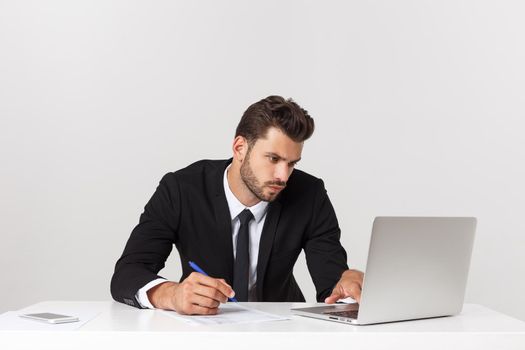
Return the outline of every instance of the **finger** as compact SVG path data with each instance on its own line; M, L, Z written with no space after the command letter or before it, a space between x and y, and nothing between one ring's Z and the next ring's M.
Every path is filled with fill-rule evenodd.
M361 288L358 282L353 282L344 286L336 286L332 292L330 296L325 299L325 303L331 304L336 302L340 299L348 298L349 297L353 299L360 304L361 294Z
M350 286L347 297L348 296L355 300L358 303L360 303L361 299L361 287L358 283L354 283Z
M221 280L211 278L211 279L206 281L206 285L217 290L218 291L226 297L233 298L235 294L235 293L231 286L224 282L219 281Z
M205 285L199 284L197 284L194 288L194 293L214 300L220 303L225 303L227 300L227 298L223 293L216 289Z
M232 286L227 283L224 279L216 279L219 281L225 285L225 286L233 291L233 290Z
M350 297L353 299L358 303L362 302L361 301L361 292L359 291L357 292L353 295Z
M217 309L220 304L221 303L213 299L203 296L195 294L189 299L189 303L212 309Z
M329 304L333 304L334 303L341 298L341 295L337 292L334 290L330 296L325 299L325 303Z
M232 298L235 294L232 288L226 283L219 280L199 273L193 272L190 276L198 283L218 290L226 297Z
M218 308L210 308L206 307L196 304L190 304L184 309L184 314L193 315L214 315L218 313Z

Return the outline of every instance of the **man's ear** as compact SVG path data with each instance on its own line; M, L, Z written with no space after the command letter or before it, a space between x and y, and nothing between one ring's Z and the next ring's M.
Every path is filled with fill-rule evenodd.
M241 163L244 159L248 150L248 142L246 138L242 136L238 136L234 139L232 148L234 161L235 160Z

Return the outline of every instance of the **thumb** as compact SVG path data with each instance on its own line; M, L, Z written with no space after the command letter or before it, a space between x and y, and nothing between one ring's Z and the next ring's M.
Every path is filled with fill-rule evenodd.
M332 294L326 298L325 299L325 303L329 304L333 304L334 303L342 297L340 293L337 289L334 289L332 292Z

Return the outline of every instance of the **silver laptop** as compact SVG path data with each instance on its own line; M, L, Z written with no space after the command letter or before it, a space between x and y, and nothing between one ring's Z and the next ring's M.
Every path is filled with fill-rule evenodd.
M378 217L374 220L360 304L337 304L324 306L292 309L293 314L333 321L361 325L455 315L462 311L477 218L469 217Z

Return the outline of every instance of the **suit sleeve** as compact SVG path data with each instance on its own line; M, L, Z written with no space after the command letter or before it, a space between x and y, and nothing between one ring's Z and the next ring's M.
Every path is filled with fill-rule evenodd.
M312 217L311 226L305 242L304 247L308 268L316 289L317 302L323 302L325 298L329 296L344 271L348 269L346 252L340 242L340 236L341 232L338 223L334 209L329 199L322 180L319 180L319 184L316 188L316 192Z
M180 215L180 193L178 185L173 174L168 174L163 177L140 217L138 225L134 228L127 242L122 255L116 264L111 283L111 294L115 300L136 307L141 308L135 297L137 291L151 281L163 277L156 275L165 266L165 262L171 252L173 245L177 240L177 231Z

